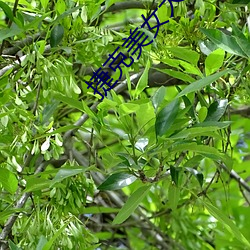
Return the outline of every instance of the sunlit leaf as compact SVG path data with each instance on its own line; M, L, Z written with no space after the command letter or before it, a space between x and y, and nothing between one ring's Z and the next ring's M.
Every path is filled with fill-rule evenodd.
M14 194L16 191L18 187L18 181L16 177L12 172L7 169L3 168L0 168L0 182L5 189L12 194Z

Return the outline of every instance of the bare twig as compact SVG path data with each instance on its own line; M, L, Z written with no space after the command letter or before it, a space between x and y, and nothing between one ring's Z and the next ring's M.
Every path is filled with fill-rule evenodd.
M246 191L250 192L250 187L237 173L233 170L229 170L224 163L220 163L222 164L219 164L219 167L226 171L230 176L230 177L238 182L240 186L242 186Z

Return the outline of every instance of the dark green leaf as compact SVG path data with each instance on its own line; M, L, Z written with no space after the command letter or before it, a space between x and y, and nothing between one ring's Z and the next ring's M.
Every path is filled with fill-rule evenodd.
M228 104L228 100L226 99L221 99L223 100L216 101L210 105L208 109L208 113L206 118L204 122L213 121L217 122L217 121L221 120L220 119L224 114L226 110Z
M62 25L60 24L57 25L52 29L50 39L50 43L51 47L56 47L61 41L63 37L64 33L64 29Z
M5 3L2 1L0 1L0 8L2 8L6 16L12 21L14 20L14 16L12 11L10 7Z
M136 179L137 178L133 175L124 172L121 172L113 174L106 179L98 188L100 190L117 190L129 185L135 181Z
M215 29L208 29L200 28L201 31L213 42L220 48L232 54L239 55L239 56L246 57L246 55L237 42L236 38L235 37L224 34L222 31Z
M170 166L170 173L172 181L174 182L176 186L178 186L179 174L179 172L182 170L179 168L175 168L177 167Z
M232 4L242 4L246 5L249 4L249 0L233 0Z
M156 117L155 128L156 132L156 136L161 136L165 134L174 122L178 113L179 108L179 104L178 99L176 99L174 100L164 108L162 109Z

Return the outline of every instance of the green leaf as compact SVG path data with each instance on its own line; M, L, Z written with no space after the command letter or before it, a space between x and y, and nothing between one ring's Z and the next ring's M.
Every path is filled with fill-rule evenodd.
M94 206L89 206L91 207L84 207L80 208L81 215L82 214L97 214L110 213L114 213L119 212L120 209L111 207Z
M168 191L168 203L170 208L174 211L177 209L178 202L180 197L180 189L172 182L171 181Z
M191 63L192 65L196 66L198 62L200 55L200 54L195 51L189 49L178 47L174 48L168 48L168 49L174 56L184 60Z
M66 104L83 112L85 112L85 110L83 106L82 102L81 102L77 100L61 94L56 92L54 92L54 98Z
M55 111L58 107L59 103L57 100L52 100L49 104L45 104L44 107L42 114L42 124L46 124L50 119L53 115Z
M170 139L188 139L193 138L195 137L204 135L205 136L207 132L214 131L220 128L217 127L193 127L183 130L176 134L171 136Z
M134 182L137 178L133 175L124 172L121 172L113 174L106 179L98 188L100 190L117 190L129 185Z
M147 87L148 83L148 73L150 66L150 60L148 60L144 71L140 78L138 82L135 90L134 97L137 98L142 91Z
M224 75L230 72L230 70L226 70L219 72L201 79L194 82L189 85L182 91L177 95L177 98L187 94L190 93L197 91L201 89L214 82Z
M44 9L46 9L49 2L49 0L40 0L41 4Z
M143 199L147 194L151 186L149 185L145 185L139 188L131 195L130 196L127 201L121 209L117 215L112 223L113 224L120 224L126 220L134 211L136 209Z
M12 194L14 194L16 191L18 187L18 181L16 177L12 172L7 169L3 168L0 168L0 182L4 188L5 189Z
M59 24L55 26L54 27L51 32L50 41L50 43L51 47L55 47L60 43L63 38L64 33L64 29L62 25L60 24Z
M228 100L226 99L221 99L223 100L216 101L210 105L208 109L208 113L206 118L204 122L213 121L217 122L217 121L221 120L220 119L224 114L226 110L228 104Z
M5 211L0 212L0 222L3 223L4 223L6 219L8 219L9 216L15 213L22 212L24 211L23 207L21 210L20 208L18 209L9 208L7 207Z
M157 70L166 74L168 74L168 75L181 80L185 82L185 81L190 83L194 81L195 81L195 79L187 74L182 72L171 69L158 69L157 67Z
M209 54L205 61L205 72L207 76L210 75L220 69L223 64L224 61L225 51L221 49L218 49Z
M186 167L185 169L193 175L195 176L199 183L202 188L202 186L204 181L204 177L202 173L193 168Z
M76 166L78 167L68 166L67 167L61 168L58 172L54 178L51 183L51 186L55 184L56 183L60 182L66 178L68 178L68 177L76 175L80 173L85 172L86 169L82 167Z
M198 112L198 117L200 122L203 122L205 119L207 115L208 109L204 106L202 106Z
M24 191L25 192L37 191L42 190L49 188L51 184L51 180L46 179L41 177L38 178L37 176L26 177L26 187Z
M167 132L174 122L178 113L179 107L179 103L178 99L174 99L173 101L160 111L158 115L156 117L155 126L156 136L161 136L165 134Z
M60 229L55 232L53 236L45 245L42 250L47 250L51 249L52 246L54 241L58 238L60 234L64 231L67 226L68 226L69 222L67 223L63 222L66 224L60 228Z
M36 249L37 250L43 250L43 248L46 244L48 242L45 236L43 235L41 235L37 246Z
M234 236L239 240L246 246L249 248L250 248L250 243L240 231L233 221L228 218L223 212L211 204L200 199L203 203L210 214L214 217L220 222L221 222L226 229Z
M10 240L8 241L10 249L11 250L23 250L20 248L16 245Z
M123 104L119 105L119 109L121 114L130 114L135 112L140 109L140 105L139 104L131 103L121 103Z
M0 8L2 8L6 16L12 21L14 21L14 17L13 13L11 9L7 4L2 1L0 1Z
M155 110L156 112L158 108L163 101L166 93L166 87L162 86L155 92L155 93L151 99L153 106Z
M0 30L0 42L7 38L14 36L16 36L23 32L24 30L19 28L18 26L14 25L11 28L3 29Z
M246 57L246 55L237 42L236 38L232 36L229 36L225 34L221 31L216 29L208 29L200 28L201 32L202 32L213 42L220 48L232 54L238 55L242 57Z
M238 44L245 54L249 57L250 57L250 43L244 36L244 39L243 39L239 37L235 37L236 40Z
M233 123L230 121L216 122L218 121L203 121L205 122L198 123L192 126L195 127L217 127L217 129L220 129L228 127L228 126Z

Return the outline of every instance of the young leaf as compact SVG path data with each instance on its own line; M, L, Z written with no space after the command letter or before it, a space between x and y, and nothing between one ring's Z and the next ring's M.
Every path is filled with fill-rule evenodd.
M117 173L113 174L106 179L98 188L100 190L115 190L120 189L131 184L132 183L136 180L136 177L133 175L127 173L121 172L119 173Z
M113 224L120 224L126 220L134 211L135 210L146 195L148 192L151 186L149 185L144 185L136 190L128 199L117 215L112 223Z
M161 136L166 133L171 126L174 122L178 113L179 107L179 103L178 99L174 99L173 101L160 111L156 118L155 126L156 136Z
M50 39L50 43L51 47L56 47L61 41L63 37L64 33L64 29L62 25L60 24L57 25L52 29Z
M169 48L168 50L173 53L173 55L179 58L191 63L192 65L196 66L198 62L200 55L200 54L195 51L189 49L178 47L174 48Z
M223 64L225 53L225 51L221 49L218 49L209 54L205 61L205 71L207 76L210 75L220 69L220 68Z

